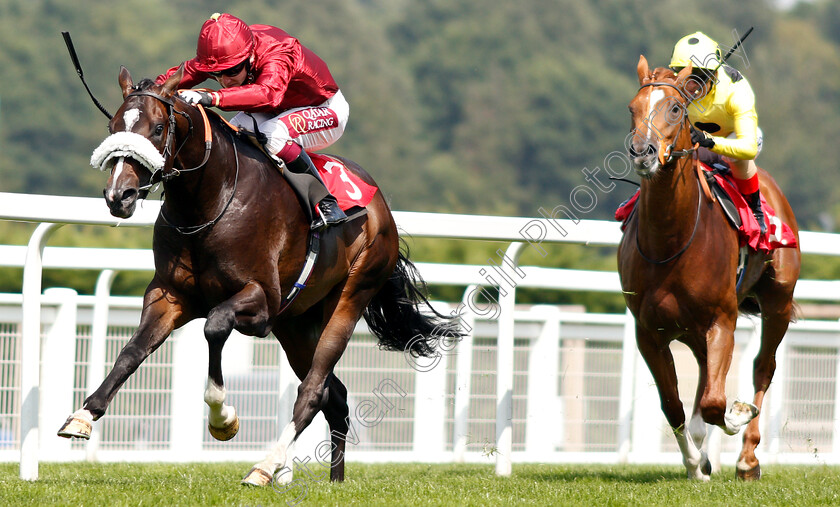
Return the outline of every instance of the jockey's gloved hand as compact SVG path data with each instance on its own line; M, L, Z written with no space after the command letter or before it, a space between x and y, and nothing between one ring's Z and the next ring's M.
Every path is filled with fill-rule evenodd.
M199 104L206 107L214 106L218 106L218 94L214 92L210 92L198 90L182 90L177 93L181 98L191 105Z
M713 137L708 133L702 130L697 129L693 126L691 126L691 141L693 145L699 144L699 146L709 149L713 148L715 144Z

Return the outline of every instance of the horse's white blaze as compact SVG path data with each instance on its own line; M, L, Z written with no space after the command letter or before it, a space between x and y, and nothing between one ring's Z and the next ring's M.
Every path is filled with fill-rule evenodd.
M654 140L651 138L656 137L655 141L658 142L659 138L654 133L654 129L652 128L652 124L657 105L665 96L665 92L660 89L653 89L649 96L649 100L648 113L647 117L648 121L647 141L650 145Z
M124 161L125 157L120 157L116 163L115 166L114 170L113 181L118 181L118 179L122 172L124 167Z
M136 108L125 111L123 118L125 125L125 131L130 132L138 120L140 116L140 111Z

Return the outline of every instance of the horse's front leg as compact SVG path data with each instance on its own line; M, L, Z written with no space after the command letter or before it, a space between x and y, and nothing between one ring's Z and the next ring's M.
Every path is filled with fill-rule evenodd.
M235 295L212 310L208 315L204 330L209 350L208 376L204 399L209 407L208 430L215 439L225 441L234 437L239 429L239 420L234 407L224 404L226 396L221 365L222 348L233 329L263 337L270 331L269 314L265 292L259 284L251 282Z
M685 423L685 414L682 402L679 397L678 385L673 356L667 343L658 340L656 335L648 332L640 327L637 320L637 346L653 377L660 396L661 408L675 436L682 455L688 478L704 481L710 481L711 466L707 457L697 446L687 430Z
M58 435L66 438L75 437L89 439L93 422L103 416L113 398L125 382L144 360L162 344L175 328L182 326L191 319L179 297L155 278L147 289L144 299L144 304L139 325L132 337L120 352L112 369L97 390L86 399L82 408L73 413L58 431Z
M706 355L706 369L707 373L706 386L699 404L700 412L705 422L721 427L726 434L733 435L758 415L758 408L751 403L736 401L727 411L727 403L725 391L726 379L731 363L734 346L734 322L722 318L709 329L706 335L707 350Z

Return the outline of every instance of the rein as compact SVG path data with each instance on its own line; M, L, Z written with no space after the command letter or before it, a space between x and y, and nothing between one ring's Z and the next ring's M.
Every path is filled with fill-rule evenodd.
M695 148L684 150L673 151L681 133L685 126L686 121L682 121L677 133L674 137L674 141L663 150L660 149L659 156L660 163L664 165L671 162L675 157L680 158L692 154L695 150ZM640 86L639 90L648 87L665 86L675 89L687 102L684 106L684 114L687 121L687 113L685 110L693 99L686 97L682 90L677 86L671 83L665 82L650 82Z
M175 159L193 132L193 122L188 113L174 109L175 102L171 99L147 90L138 90L127 95L126 99L133 96L149 96L165 104L169 115L168 120L169 125L163 153L164 159L172 159L174 166ZM173 168L172 172L164 174L162 169L156 170L150 178L149 184L139 188L140 191L147 191L161 181L166 182L184 173L195 171L202 168L207 164L212 148L212 133L207 114L202 105L196 105L202 116L205 139L205 147L203 160L196 166L186 169ZM196 226L177 226L166 215L162 207L160 215L167 226L172 228L182 235L192 235L216 224L226 212L234 198L238 184L239 168L238 153L233 135L229 133L233 147L236 169L233 188L225 205L216 217L210 221ZM172 151L174 143L176 124L175 114L181 115L187 119L189 125L187 134L176 150Z
M674 254L667 258L662 260L655 260L650 258L643 253L640 245L638 232L639 228L637 223L635 231L635 240L636 250L643 259L651 264L660 265L668 263L674 260L684 253L692 243L697 231L700 219L701 209L703 193L698 179L698 201L695 220L692 233L686 244L678 251Z
M168 130L163 153L164 159L172 158L173 162L193 132L193 123L191 117L185 112L176 110L173 100L148 90L138 90L127 95L126 99L133 96L149 96L167 105L168 117ZM156 183L168 181L183 173L197 170L205 166L209 158L212 147L212 134L206 112L202 106L197 106L202 116L205 138L205 152L202 162L196 166L188 169L180 169L173 167L170 173L164 174L163 169L158 169L152 174L149 184L138 189L149 191ZM174 141L176 122L175 113L187 119L189 125L187 134L177 149L173 153L172 148Z
M225 205L216 217L212 220L203 224L194 226L178 226L173 224L171 220L167 218L163 208L160 211L160 216L168 226L174 229L179 233L183 235L190 235L195 234L203 230L216 224L226 212L235 196L236 190L238 184L239 166L238 153L233 135L229 133L234 151L234 156L236 167L236 171L234 181L234 185L229 197Z
M700 173L699 160L697 154L697 146L688 149L673 151L673 150L688 120L687 113L684 112L684 121L682 121L673 142L665 148L665 154L661 149L659 155L662 165L668 164L677 159L692 155L693 163L696 171L698 190L698 202L694 224L692 232L686 244L678 251L666 259L658 260L651 259L643 253L639 242L638 225L635 230L635 240L636 250L643 259L651 264L660 265L668 263L674 260L684 253L692 243L697 231L700 219L702 201L704 194L708 197L712 197L708 187L701 182L702 175ZM666 86L677 90L681 97L685 98L690 102L691 98L686 98L681 89L672 83L662 82L652 82L641 85L640 89L650 86Z

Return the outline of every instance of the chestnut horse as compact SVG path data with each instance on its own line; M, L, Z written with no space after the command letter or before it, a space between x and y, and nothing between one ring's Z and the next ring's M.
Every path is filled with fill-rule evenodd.
M397 229L385 199L378 190L367 207L367 214L320 233L320 251L304 290L292 289L306 282L301 275L314 248L308 248L309 223L295 193L269 158L249 142L242 141L218 115L187 104L175 93L183 72L182 68L160 86L147 79L135 86L128 71L122 67L118 79L125 100L109 124L111 135L105 142L113 156L102 167L111 171L104 194L112 216L131 217L138 198L145 196L151 183L162 180L166 198L154 228L155 274L145 293L139 327L123 349L103 383L65 423L59 436L89 438L92 421L101 418L119 389L144 360L164 342L173 330L196 318L206 318L204 332L209 348L208 378L204 398L210 409L207 428L216 439L227 440L235 436L240 423L233 407L226 405L221 365L222 349L233 328L247 335L265 337L272 331L282 346L296 375L301 379L291 420L266 458L249 471L242 483L263 486L271 483L276 472L288 466L277 480L291 481L288 448L321 410L331 429L331 481L344 479L345 438L348 428L347 389L333 372L360 318L364 317L382 348L429 356L441 335L456 333L452 319L436 313L420 313L421 305L429 304L420 290L422 282L412 263L400 252ZM370 186L376 183L357 164L335 157Z
M767 253L751 252L740 287L735 283L740 240L719 206L706 199L693 166L688 114L691 66L676 74L671 69L657 68L652 73L643 55L636 70L641 88L629 105L633 130L629 150L634 169L641 178L641 191L634 213L626 227L618 252L618 266L625 302L635 318L637 345L657 385L663 412L676 437L689 478L707 481L712 469L702 446L706 435L705 423L716 425L732 436L748 423L737 463L737 476L747 480L760 478L760 467L754 451L760 440L758 413L775 369L775 353L794 315L793 291L801 268L799 248L781 248ZM739 312L760 313L762 321L761 345L753 367L754 403L735 402L727 409L725 383L732 359L736 321ZM669 343L675 339L689 346L699 365L699 380L692 418L686 428L686 416L678 394L676 370ZM777 214L799 237L795 217L785 197L771 176L760 169L760 190Z

